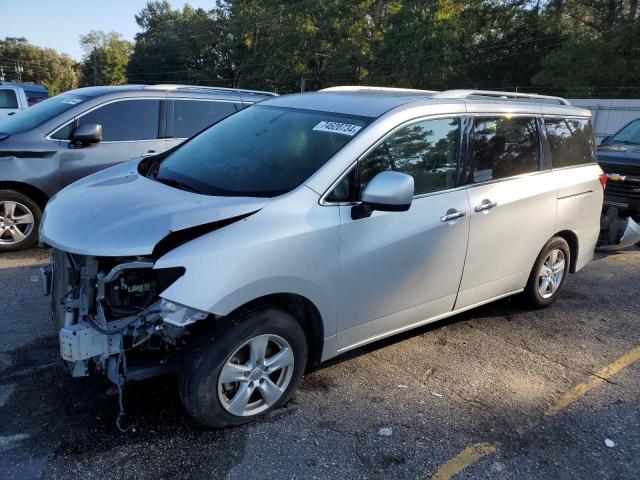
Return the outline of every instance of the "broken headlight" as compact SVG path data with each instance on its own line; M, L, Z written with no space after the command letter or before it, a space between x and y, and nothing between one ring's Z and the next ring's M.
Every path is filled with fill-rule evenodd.
M137 314L145 310L158 299L159 294L167 288L185 272L183 268L154 269L150 268L125 268L112 280L105 284L105 298L106 316L110 319L117 319Z
M183 327L204 319L210 314L206 312L195 309L164 299L161 300L159 316L166 322L176 326Z

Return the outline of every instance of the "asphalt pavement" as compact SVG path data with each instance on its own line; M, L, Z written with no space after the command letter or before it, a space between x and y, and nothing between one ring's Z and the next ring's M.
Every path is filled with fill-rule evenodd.
M62 368L46 299L42 294L37 268L47 260L48 251L39 249L0 256L0 479L110 479L219 478L242 479L283 478L403 478L594 479L637 479L640 471L640 248L599 256L581 272L570 277L562 298L545 310L527 310L515 299L507 299L345 354L305 377L298 393L287 406L250 425L219 431L202 431L185 413L178 398L175 377L170 376L129 385L126 394L128 434L116 430L117 399L108 381L99 377L72 379Z

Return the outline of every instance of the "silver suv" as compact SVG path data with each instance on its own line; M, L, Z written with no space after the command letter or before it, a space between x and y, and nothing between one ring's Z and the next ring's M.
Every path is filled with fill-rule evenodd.
M44 207L48 200L65 186L89 174L133 158L166 151L203 129L244 107L275 95L270 93L232 89L170 85L127 85L121 86L92 87L73 90L43 101L6 119L0 119L0 252L24 249L36 243L39 224Z
M167 153L122 164L79 181L56 196L46 208L41 239L54 247L52 268L44 272L46 290L52 292L53 315L59 325L61 354L75 377L103 371L116 384L178 370L181 399L190 414L207 427L222 427L247 422L287 402L305 371L352 348L518 293L534 307L546 307L557 298L569 276L591 261L598 236L605 178L595 161L595 144L589 111L571 107L564 99L499 92L461 91L436 92L371 88L345 87L269 99L234 114Z

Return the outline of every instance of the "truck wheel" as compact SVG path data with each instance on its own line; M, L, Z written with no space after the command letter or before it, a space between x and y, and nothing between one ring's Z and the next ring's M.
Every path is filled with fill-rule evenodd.
M16 251L25 249L35 244L38 239L38 230L42 215L40 207L32 200L21 193L11 190L0 190L0 252Z
M307 345L305 333L300 323L288 313L279 309L268 307L249 311L236 317L221 330L204 335L196 342L185 356L180 369L179 382L180 395L185 408L196 421L209 428L220 428L242 424L253 420L286 403L300 382L307 364Z
M554 302L560 293L564 286L569 272L570 260L570 248L566 241L560 237L553 237L544 247L537 258L530 274L528 282L523 293L526 300L529 305L535 308L542 308L547 306Z

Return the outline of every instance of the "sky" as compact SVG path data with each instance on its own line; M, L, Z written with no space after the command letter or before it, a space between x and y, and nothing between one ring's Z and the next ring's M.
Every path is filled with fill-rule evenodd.
M61 53L66 53L78 61L83 55L78 38L92 30L115 31L123 35L125 39L132 40L139 29L134 17L146 4L147 0L0 0L0 38L9 37L25 37L31 43L40 47L53 48ZM195 8L212 9L216 0L168 0L174 8L182 8L186 2Z

